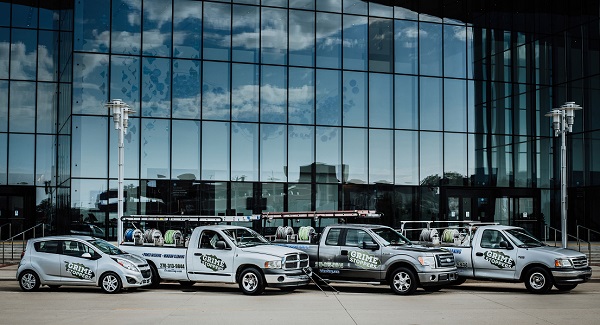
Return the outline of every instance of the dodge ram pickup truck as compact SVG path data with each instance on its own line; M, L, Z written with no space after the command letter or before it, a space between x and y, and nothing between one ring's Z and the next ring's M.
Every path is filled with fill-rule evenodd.
M523 282L530 293L546 294L554 286L561 291L568 291L574 289L578 284L588 281L591 276L592 272L585 254L570 249L548 246L522 228L518 227L499 225L475 225L464 226L461 230L446 228L439 237L439 247L447 249L454 254L459 274L459 279L455 284L461 284L467 279L491 280L513 282Z
M389 284L394 293L401 295L408 295L414 293L418 286L428 291L437 291L458 278L453 254L444 249L418 246L414 245L405 237L393 229L385 226L360 224L337 224L325 227L319 238L315 237L314 243L308 242L292 242L275 241L276 244L298 249L308 253L311 266L318 276L329 281L346 281L375 282L381 284Z

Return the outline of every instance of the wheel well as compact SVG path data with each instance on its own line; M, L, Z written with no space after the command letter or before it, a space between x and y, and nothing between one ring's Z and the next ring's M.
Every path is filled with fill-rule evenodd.
M159 281L161 280L160 274L158 273L158 269L153 261L149 260L146 261L148 262L150 269L151 267L151 272L153 268L156 272L156 275Z
M541 268L548 272L549 275L551 279L552 278L552 274L548 267L542 264L529 264L531 265L527 265L521 272L519 280L522 282L526 281L525 280L525 278L531 269L537 267Z
M401 267L404 267L412 271L415 276L415 278L419 283L419 278L417 272L414 267L410 263L404 262L397 262L389 266L388 271L387 271L385 280L389 283L391 277L395 270Z
M251 264L242 264L237 268L235 278L236 283L239 283L240 276L243 270L247 269L248 268L252 268L257 270L261 276L264 282L266 283L266 280L263 272L262 269L255 265Z
M104 272L97 277L97 286L101 286L101 284L100 279L101 279L107 274L111 273L115 275L122 283L123 281L119 275L116 272L108 270ZM123 283L120 284L123 285Z
M35 274L41 282L41 279L38 273L33 269L25 269L23 270L18 274L17 278L21 276L24 273L28 271L29 271Z

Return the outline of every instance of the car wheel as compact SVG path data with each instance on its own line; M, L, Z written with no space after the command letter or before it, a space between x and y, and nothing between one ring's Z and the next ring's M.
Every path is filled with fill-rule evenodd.
M525 285L529 292L539 294L544 294L548 292L551 288L553 284L552 278L546 270L540 267L533 267L527 274L525 281Z
M36 291L40 286L40 281L38 276L34 271L28 270L23 272L22 272L19 277L19 284L22 290L25 291Z
M417 280L413 272L409 269L404 267L400 267L393 272L391 276L390 285L391 289L397 294L402 295L408 295L413 294L417 287Z
M570 291L577 287L578 284L562 284L564 285L555 284L554 286L560 291Z
M149 266L151 270L151 282L148 286L148 287L153 288L158 288L159 285L161 280L157 269L154 264L150 263L149 262Z
M121 281L120 277L117 274L110 272L103 274L101 278L100 279L100 285L103 291L107 293L116 293L120 291L122 287Z
M265 284L264 286L264 281L261 273L257 269L253 268L245 268L241 273L239 279L239 287L245 295L257 295L261 294L264 290Z

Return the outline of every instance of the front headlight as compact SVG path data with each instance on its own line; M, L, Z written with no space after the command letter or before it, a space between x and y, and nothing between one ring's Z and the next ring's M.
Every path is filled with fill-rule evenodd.
M419 256L418 259L421 265L426 266L435 267L435 258L432 256Z
M264 263L264 266L265 268L278 269L282 268L282 261L280 260L276 260L274 261L268 261Z
M571 267L573 266L572 262L568 259L555 259L555 267L560 267L564 268Z
M114 259L117 263L126 269L133 271L137 271L139 272L138 268L132 263L130 261L123 259L117 258L115 259Z

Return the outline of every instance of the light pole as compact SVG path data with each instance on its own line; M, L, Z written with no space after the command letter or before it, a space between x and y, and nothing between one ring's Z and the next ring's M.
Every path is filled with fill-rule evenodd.
M110 109L113 116L114 125L115 129L119 131L118 142L118 200L117 223L117 243L121 243L123 234L122 223L121 219L123 215L123 185L124 163L124 136L127 131L129 115L136 112L120 99L113 99L112 101L105 104L106 108Z
M583 108L573 102L567 102L560 107L553 109L544 116L552 117L554 133L555 136L561 135L561 160L560 164L561 170L560 176L561 186L561 229L562 247L566 249L568 240L567 227L567 180L566 165L567 161L566 140L566 133L572 132L572 127L574 123L574 111L582 109Z

